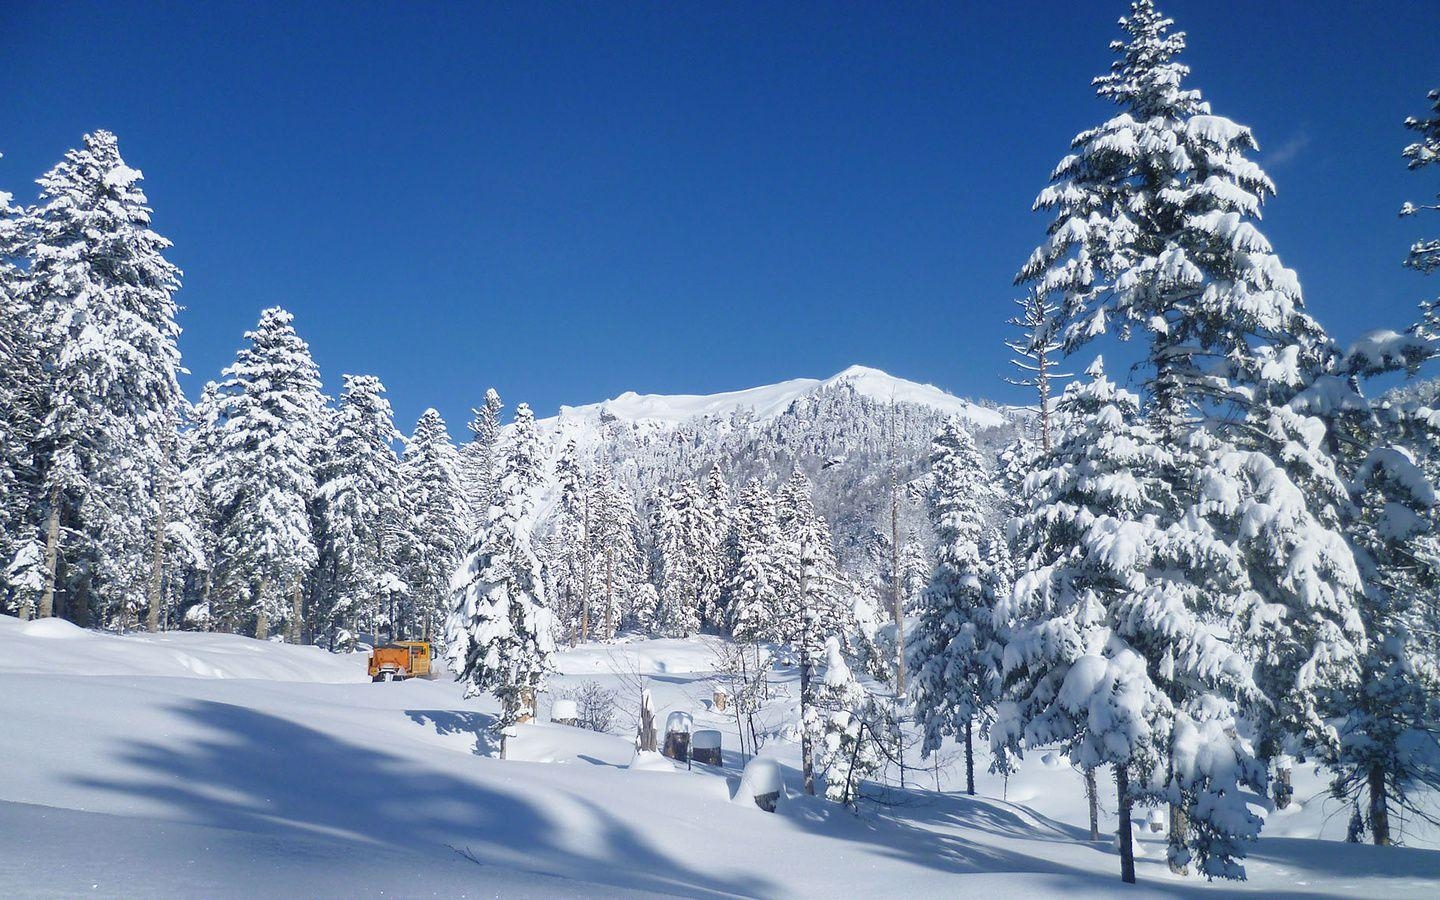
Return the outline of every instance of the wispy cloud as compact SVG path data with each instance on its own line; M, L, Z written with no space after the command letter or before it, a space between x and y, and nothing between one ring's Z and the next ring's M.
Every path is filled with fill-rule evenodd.
M1297 158L1312 142L1309 133L1302 130L1291 137L1287 140L1276 145L1267 152L1261 151L1267 165L1273 166L1286 164Z

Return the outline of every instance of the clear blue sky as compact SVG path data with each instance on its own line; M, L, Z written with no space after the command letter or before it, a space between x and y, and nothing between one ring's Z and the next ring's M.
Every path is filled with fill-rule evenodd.
M1001 379L1012 276L1045 226L1028 208L1073 134L1110 114L1088 86L1106 68L1124 2L1017 3L62 3L9 0L0 12L0 53L7 75L0 100L0 184L29 201L33 179L95 127L116 131L128 162L145 171L157 229L175 242L172 258L186 270L182 345L191 396L227 362L263 306L290 307L334 391L343 372L373 372L386 381L404 430L426 405L438 406L460 438L464 417L489 384L542 412L623 392L711 392L868 364L963 394L1019 399ZM1408 322L1415 302L1440 288L1398 266L1422 222L1396 218L1401 201L1434 196L1436 176L1405 172L1403 116L1423 112L1425 91L1440 84L1435 52L1440 2L1170 2L1161 5L1190 35L1192 78L1221 113L1254 127L1280 195L1267 209L1266 229L1285 261L1300 272L1311 307L1339 337Z

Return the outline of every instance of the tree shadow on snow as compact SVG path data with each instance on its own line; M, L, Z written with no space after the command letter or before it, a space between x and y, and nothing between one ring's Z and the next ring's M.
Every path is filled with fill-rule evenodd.
M495 740L492 728L497 720L496 716L472 711L440 710L405 710L405 715L418 725L433 726L436 733L441 735L460 734L474 737L475 745L472 751L477 756L493 757L499 754L499 742Z
M352 744L284 719L237 706L209 701L187 701L174 708L175 714L208 728L212 736L181 745L133 742L119 752L123 760L152 774L153 780L76 777L77 784L167 804L188 821L254 833L325 834L337 839L446 855L465 850L479 863L641 890L703 896L730 895L766 896L778 893L773 883L752 875L727 878L696 871L660 853L618 815L585 798L568 798L585 808L595 833L581 848L566 839L565 826L525 793L524 782L515 778L513 792L416 767L412 762L363 745L363 733ZM415 711L412 716L441 728L474 729L477 721L460 712L449 718L436 711ZM484 869L476 868L477 886L484 886Z

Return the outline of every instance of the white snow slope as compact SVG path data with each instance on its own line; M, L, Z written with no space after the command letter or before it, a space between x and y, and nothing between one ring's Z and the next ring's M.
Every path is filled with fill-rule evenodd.
M661 722L671 709L693 711L697 726L725 729L725 769L630 770L631 738L548 724L525 725L502 761L480 734L494 710L489 702L465 701L449 680L370 684L362 659L219 634L111 635L0 616L0 757L6 765L0 784L0 893L28 897L163 897L580 896L645 895L792 897L1106 897L1120 888L1113 848L1085 841L1079 776L1058 761L1033 759L1007 783L982 776L980 798L913 788L934 783L929 768L909 772L911 790L890 792L887 805L865 804L858 815L796 792L793 678L779 671L764 719L773 736L764 750L783 766L791 796L774 815L732 796L739 782L734 725L711 709L710 645L704 640L588 645L559 655L558 689L592 679L618 691L628 714L642 686L653 692ZM1267 836L1249 863L1251 881L1235 887L1174 878L1165 870L1160 836L1144 834L1138 896L1208 895L1433 897L1440 894L1440 851L1406 848L1381 849L1306 838ZM1297 772L1299 805L1273 834L1341 834L1345 822L1325 824L1325 802L1309 799L1320 783Z

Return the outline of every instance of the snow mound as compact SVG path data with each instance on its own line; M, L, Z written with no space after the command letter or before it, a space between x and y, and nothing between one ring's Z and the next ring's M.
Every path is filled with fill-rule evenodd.
M25 636L53 640L73 640L83 638L87 634L85 630L65 620L56 618L47 618L23 622L18 631Z
M82 629L67 621L52 618L23 622L11 616L0 616L0 639L6 651L0 655L0 674L53 674L95 676L156 676L328 683L367 681L364 654L336 655L314 646L298 646L260 641L236 635L190 632L116 634Z

